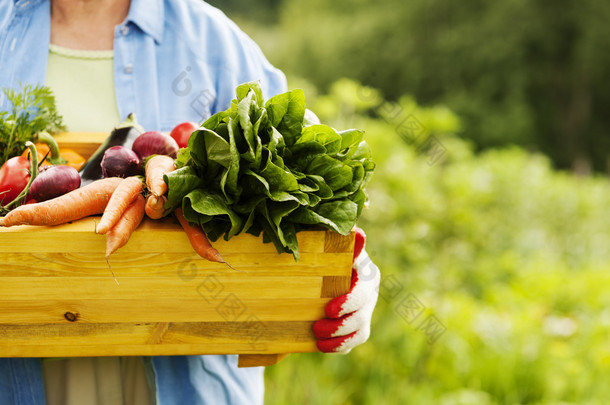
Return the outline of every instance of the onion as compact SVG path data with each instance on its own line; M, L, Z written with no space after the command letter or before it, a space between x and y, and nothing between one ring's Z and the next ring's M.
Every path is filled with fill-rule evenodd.
M142 164L140 159L136 153L132 150L123 146L114 146L107 149L104 154L101 164L102 173L104 178L111 177L123 177L121 178L142 174Z
M177 142L170 136L157 131L150 131L142 134L136 138L132 146L132 150L143 160L147 157L155 154L162 155L166 155L175 158L179 148Z
M81 179L77 170L71 166L59 165L57 166L45 166L41 167L41 171L32 183L29 191L29 195L38 202L49 200L60 196L76 189L80 187Z

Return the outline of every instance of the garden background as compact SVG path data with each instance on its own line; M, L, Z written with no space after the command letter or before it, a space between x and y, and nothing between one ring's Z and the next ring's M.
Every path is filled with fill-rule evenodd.
M606 27L610 17L610 2L599 0L499 0L491 3L481 0L384 0L375 2L360 0L218 0L209 2L223 10L259 44L271 62L287 74L290 88L304 88L310 109L339 130L353 127L365 130L378 167L368 188L370 204L359 222L368 234L367 250L383 274L370 340L346 356L315 354L292 355L266 371L266 404L430 404L453 405L531 404L606 404L610 395L610 184L607 177L610 163L610 36Z

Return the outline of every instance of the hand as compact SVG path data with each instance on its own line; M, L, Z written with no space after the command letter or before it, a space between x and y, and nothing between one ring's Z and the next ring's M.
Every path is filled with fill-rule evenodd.
M378 297L380 278L380 272L376 265L372 263L364 248L366 236L361 229L356 228L356 234L351 286L350 291L346 294L335 298L328 303L325 310L327 318L315 322L313 328L314 334L318 340L317 345L320 351L328 353L348 353L353 348L365 342L370 335L370 329L372 314Z

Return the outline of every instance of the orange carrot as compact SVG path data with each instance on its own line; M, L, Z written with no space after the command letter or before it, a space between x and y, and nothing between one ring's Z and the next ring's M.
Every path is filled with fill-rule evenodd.
M203 230L198 226L191 226L184 216L181 208L177 208L175 211L175 215L185 231L193 248L198 255L208 260L221 263L225 263L220 254L210 243Z
M148 160L145 167L146 179L146 183L149 190L152 194L158 197L164 194L167 190L167 186L163 179L163 175L177 169L176 168L174 161L171 157L163 155L156 155Z
M167 200L165 196L158 197L152 194L148 196L145 208L145 211L148 217L152 219L159 219L163 217L164 211L164 205Z
M143 188L142 180L138 176L134 176L123 179L112 195L105 209L100 221L96 227L96 233L100 234L104 234L110 230L118 221L125 211L141 192Z
M144 208L146 201L144 197L140 194L138 194L135 199L128 207L118 221L106 234L106 260L113 253L127 243L134 230L139 226L144 216Z
M8 227L18 225L44 225L48 226L57 225L76 220L88 216L102 213L106 207L113 193L123 179L117 178L107 178L95 181L81 188L72 191L56 198L48 200L43 202L23 205L8 213L4 218L0 219L0 226Z

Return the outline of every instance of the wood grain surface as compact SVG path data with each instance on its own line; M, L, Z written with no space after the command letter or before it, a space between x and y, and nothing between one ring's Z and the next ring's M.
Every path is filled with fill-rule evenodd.
M285 353L317 351L311 328L314 321L323 317L326 302L349 289L354 235L344 236L325 230L305 231L298 234L301 258L297 263L290 254L278 254L273 246L249 234L238 235L229 241L218 241L213 244L234 269L222 264L209 262L195 255L181 227L171 218L155 221L145 220L126 245L110 258L110 264L116 277L115 281L104 258L105 238L93 232L99 217L89 217L72 223L53 227L20 226L0 229L0 353L6 357L54 357L151 355L240 354L239 366L269 365L282 359Z
M68 357L91 356L239 354L239 367L264 366L274 364L289 353L317 351L312 330L312 323L324 316L324 307L329 300L348 291L350 284L354 235L343 236L327 230L304 231L297 235L301 255L299 263L290 254L278 254L273 245L249 234L238 235L229 241L219 240L213 244L232 267L202 259L194 253L180 225L172 217L154 221L146 219L123 248L111 256L109 265L104 259L105 237L93 232L100 217L90 217L55 227L21 226L0 229L0 352L3 357ZM103 133L64 133L55 136L60 146L70 148L88 158L109 134Z

